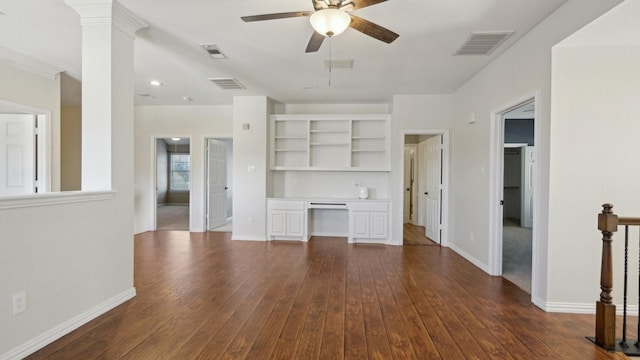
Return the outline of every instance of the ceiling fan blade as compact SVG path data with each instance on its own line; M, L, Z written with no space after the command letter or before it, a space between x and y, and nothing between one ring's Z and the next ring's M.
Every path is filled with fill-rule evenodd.
M375 5L382 2L386 2L388 0L355 0L353 1L354 5L354 10L360 9L366 7L373 5Z
M314 31L310 39L306 49L305 53L317 52L322 44L325 37L325 36L322 35Z
M244 21L247 22L269 20L297 17L309 16L314 12L308 11L304 11L300 12L294 12L278 13L268 14L249 16L244 16L240 18Z
M390 43L400 36L394 32L374 23L371 22L353 15L351 15L352 21L350 27L367 35L377 39L386 43Z

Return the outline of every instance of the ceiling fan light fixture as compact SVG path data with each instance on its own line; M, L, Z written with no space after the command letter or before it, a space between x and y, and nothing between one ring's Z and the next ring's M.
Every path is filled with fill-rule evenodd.
M349 26L351 22L351 16L344 11L334 8L329 8L327 9L322 9L315 12L310 16L310 22L315 31L325 36L329 37L338 35L345 31Z

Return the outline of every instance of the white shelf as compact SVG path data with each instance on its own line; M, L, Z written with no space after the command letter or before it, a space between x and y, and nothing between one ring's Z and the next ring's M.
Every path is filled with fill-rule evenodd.
M305 136L277 136L273 139L278 140L306 140L309 138Z
M349 143L310 143L310 146L347 146L352 145Z
M384 140L387 138L383 137L375 137L359 136L355 136L351 138L354 140Z
M348 134L349 132L350 131L340 130L310 130L310 133L339 133Z
M389 114L327 114L321 115L297 114L271 115L271 169L283 171L390 171L389 148Z

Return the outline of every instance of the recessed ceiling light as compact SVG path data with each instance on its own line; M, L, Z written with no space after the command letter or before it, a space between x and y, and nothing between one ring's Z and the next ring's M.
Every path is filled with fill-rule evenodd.
M161 82L157 80L151 80L150 83L150 85L155 86L159 86L163 85L162 82Z
M182 139L178 137L173 137L172 140L175 141L179 141Z

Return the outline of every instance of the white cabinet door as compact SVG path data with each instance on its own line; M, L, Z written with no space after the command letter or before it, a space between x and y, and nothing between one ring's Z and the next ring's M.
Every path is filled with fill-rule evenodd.
M276 236L286 236L287 232L287 212L278 210L269 210L269 237Z
M352 238L368 238L370 233L370 220L368 212L353 212L351 215L351 220L350 229Z
M306 223L305 221L306 217L304 211L296 211L294 212L290 211L286 213L286 236L290 236L303 237L305 234Z
M388 213L384 212L373 212L369 214L370 228L370 238L383 239L387 239L388 229L387 230L388 223Z
M282 200L275 200L269 199L267 203L267 237L270 239L285 239L307 241L307 217L306 204L304 201Z

